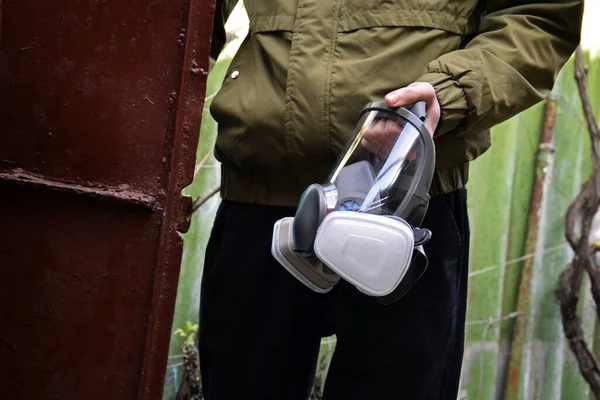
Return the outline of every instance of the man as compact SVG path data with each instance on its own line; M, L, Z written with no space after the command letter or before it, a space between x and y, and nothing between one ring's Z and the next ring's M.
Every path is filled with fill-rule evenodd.
M457 399L462 359L467 291L469 233L465 189L469 163L490 147L489 128L542 100L552 87L558 72L578 44L583 5L580 0L393 0L245 0L251 27L210 110L220 126L214 154L222 163L222 198L206 254L201 300L200 351L203 385L207 400L236 399L306 399L310 390L321 336L337 334L337 344L325 386L325 399ZM273 224L282 217L293 215L300 195L309 184L323 182L353 129L363 105L383 98L391 106L405 106L422 99L427 105L427 125L434 134L437 156L431 203L423 225L434 233L426 248L430 263L428 270L402 300L384 307L342 280L329 294L318 294L305 287L271 257L270 247ZM234 3L218 0L213 50L216 57L224 42L223 24Z

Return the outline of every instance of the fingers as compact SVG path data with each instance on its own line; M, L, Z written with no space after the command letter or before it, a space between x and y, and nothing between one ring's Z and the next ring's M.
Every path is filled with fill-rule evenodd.
M408 86L398 89L389 93L385 96L385 100L388 105L392 107L404 107L412 104L418 101L425 101L427 104L437 100L433 86L424 82L416 82Z
M387 119L380 119L370 126L363 133L362 146L370 152L381 156L386 154L390 151L397 139L402 129L401 125L395 121Z
M424 101L426 105L426 114L425 124L432 135L435 131L440 119L441 112L439 103L436 95L435 90L431 84L424 82L416 82L406 87L401 88L387 94L385 98L386 103L391 107L405 107L419 101Z
M373 125L368 127L363 134L363 136L369 138L374 141L377 140L386 139L392 137L395 139L399 134L402 128L396 121L385 118L377 120Z

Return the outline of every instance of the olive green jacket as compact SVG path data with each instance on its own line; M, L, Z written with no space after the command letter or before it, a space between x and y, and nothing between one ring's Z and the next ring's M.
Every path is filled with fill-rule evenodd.
M583 6L583 0L337 0L244 0L249 19L249 32L232 62L222 87L211 106L211 113L219 125L215 153L222 166L222 197L230 200L263 204L295 206L303 190L311 183L320 183L325 179L356 124L361 108L370 101L382 100L386 93L418 81L430 82L435 88L441 108L441 121L434 135L437 153L436 172L431 191L432 196L461 188L467 181L468 163L490 147L490 128L540 101L550 92L558 72L579 43ZM217 0L212 55L216 57L225 43L224 23L236 1Z

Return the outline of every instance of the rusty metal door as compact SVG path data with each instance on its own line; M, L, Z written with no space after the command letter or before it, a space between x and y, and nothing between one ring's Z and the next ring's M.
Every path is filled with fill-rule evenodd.
M191 180L205 91L214 0L0 0L0 399L160 399L166 363L182 247L178 232L187 230L190 201L180 193Z

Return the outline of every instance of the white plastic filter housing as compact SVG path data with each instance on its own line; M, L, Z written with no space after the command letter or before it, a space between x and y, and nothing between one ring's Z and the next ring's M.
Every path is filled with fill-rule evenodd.
M390 294L399 284L409 268L414 247L414 239L411 227L403 220L377 215L373 215L355 212L334 211L326 216L318 230L314 246L315 252L318 258L341 277L356 287L365 294L372 296L384 296Z
M306 286L316 292L321 293L328 293L332 288L340 279L337 275L326 274L323 270L323 266L320 260L309 260L293 251L291 244L293 217L288 217L277 221L274 226L271 250L273 256L285 269Z

